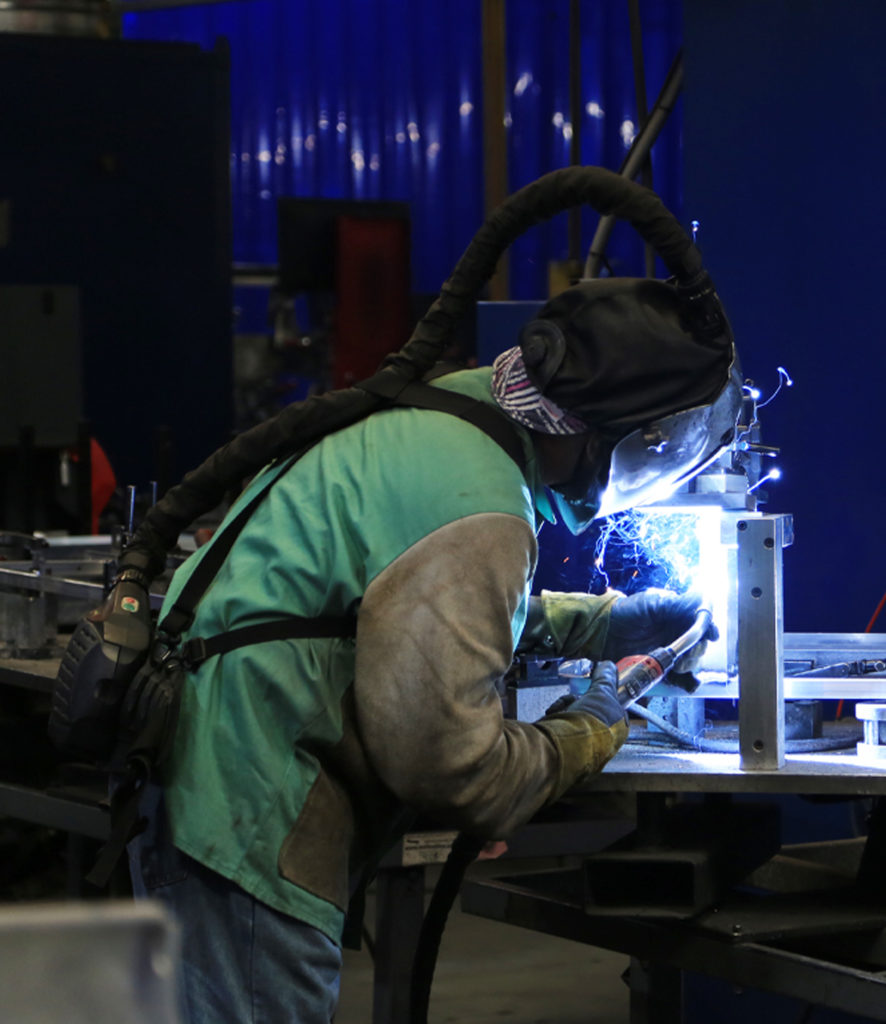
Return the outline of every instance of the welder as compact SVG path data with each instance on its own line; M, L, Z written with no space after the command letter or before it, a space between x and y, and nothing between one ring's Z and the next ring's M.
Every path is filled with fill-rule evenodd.
M550 301L492 367L449 372L430 381L431 390L490 409L516 443L510 447L454 410L390 404L324 437L283 470L249 517L200 602L186 636L215 636L285 612L308 616L356 614L356 635L279 640L248 645L205 660L187 679L164 786L151 790L147 829L129 845L135 892L165 899L181 923L187 1020L329 1022L336 1006L342 934L351 895L370 879L381 856L414 816L488 840L503 839L614 755L627 736L626 714L616 698L615 660L668 642L692 624L696 602L660 592L630 596L545 593L529 599L540 522L561 517L578 533L596 516L640 503L696 473L731 442L740 400L732 336L706 275L693 282L583 281ZM519 646L523 651L597 661L589 691L566 710L529 723L504 719L496 687ZM165 604L170 608L212 542L175 573ZM255 479L230 511L233 517L272 470Z

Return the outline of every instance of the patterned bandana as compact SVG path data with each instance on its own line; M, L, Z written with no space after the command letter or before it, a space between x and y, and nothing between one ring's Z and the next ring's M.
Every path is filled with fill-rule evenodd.
M515 421L528 428L541 433L556 435L568 435L584 433L589 429L582 420L568 413L544 396L529 379L526 372L520 347L512 347L497 357L493 364L492 393L499 406Z

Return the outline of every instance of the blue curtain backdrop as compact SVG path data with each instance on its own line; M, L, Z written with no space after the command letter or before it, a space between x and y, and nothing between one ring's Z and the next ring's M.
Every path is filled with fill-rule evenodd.
M276 263L276 197L283 196L404 200L411 204L413 227L413 290L435 293L483 219L481 0L453 0L421 4L395 0L242 0L233 2L130 14L123 21L127 38L193 42L209 49L222 36L229 42L231 61L231 170L234 261ZM507 106L509 186L512 191L546 172L569 164L572 117L569 107L569 0L509 0L507 7ZM637 127L627 0L585 0L581 8L582 106L578 112L582 162L618 169ZM511 254L511 294L514 299L543 298L547 293L548 261L567 257L567 220L562 216L519 239ZM645 0L641 1L648 101L650 107L681 44L681 0ZM653 150L655 186L676 215L681 216L680 115L679 106ZM643 274L641 246L627 228L614 236L608 254L617 273ZM581 243L586 250L596 221L587 214Z

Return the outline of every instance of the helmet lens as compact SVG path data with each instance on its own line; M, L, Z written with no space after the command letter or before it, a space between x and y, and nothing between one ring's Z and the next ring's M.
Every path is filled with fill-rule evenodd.
M741 381L737 368L733 367L726 385L713 403L672 414L628 434L615 445L609 463L608 481L565 487L552 492L554 506L567 527L574 535L588 528L592 520L667 498L677 487L691 479L713 462L733 441L742 400Z
M741 387L737 372L733 372L722 392L712 404L687 410L665 417L645 428L633 431L615 445L610 463L609 483L599 503L598 518L667 498L680 485L691 479L713 462L734 439L735 426L741 406Z

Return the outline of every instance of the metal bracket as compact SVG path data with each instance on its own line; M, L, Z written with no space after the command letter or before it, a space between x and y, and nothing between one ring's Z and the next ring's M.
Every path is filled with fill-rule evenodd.
M750 515L737 520L739 719L740 758L743 770L769 770L781 768L785 762L784 725L783 587L782 550L792 542L792 517L788 515Z

